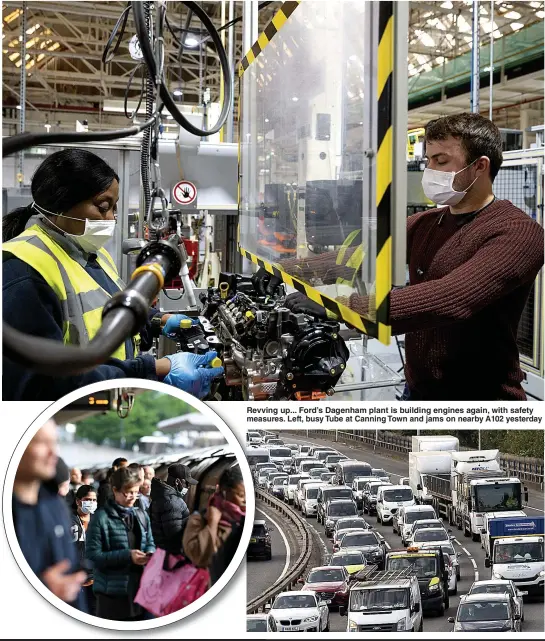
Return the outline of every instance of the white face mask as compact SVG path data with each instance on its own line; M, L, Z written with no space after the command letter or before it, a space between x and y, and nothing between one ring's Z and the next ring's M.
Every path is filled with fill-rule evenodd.
M471 166L475 161L474 161L458 172L447 172L425 168L422 180L422 186L426 197L434 203L440 205L455 205L459 203L476 181L478 177L463 191L457 191L453 189L453 184L455 176Z
M81 511L85 514L92 514L96 511L97 507L97 502L95 501L87 501L83 500L81 504Z
M94 253L104 246L107 241L113 236L116 224L116 220L95 220L85 219L85 228L83 234L80 235L67 233L54 224L48 217L48 222L58 229L66 236L74 240L74 242L80 246L82 250L88 253ZM33 203L33 207L44 216L44 213L82 222L82 220L49 211Z

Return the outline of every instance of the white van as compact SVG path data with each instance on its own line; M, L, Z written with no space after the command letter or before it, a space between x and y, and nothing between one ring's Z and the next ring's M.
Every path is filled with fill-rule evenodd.
M319 488L325 484L323 482L307 483L303 487L301 502L301 512L306 517L317 516L317 500Z
M382 524L391 522L394 514L396 514L400 508L415 505L415 500L413 492L410 487L402 485L390 485L388 486L381 486L378 491L377 500L377 522Z
M306 478L304 477L298 481L297 490L294 495L294 505L297 509L301 510L301 503L303 495L304 486L309 483L317 483L316 479L310 477ZM319 486L323 485L320 482Z
M420 589L416 575L405 572L395 572L387 571L373 573L369 577L354 584L349 593L348 606L340 606L339 610L340 616L348 616L346 632L423 632L423 616Z

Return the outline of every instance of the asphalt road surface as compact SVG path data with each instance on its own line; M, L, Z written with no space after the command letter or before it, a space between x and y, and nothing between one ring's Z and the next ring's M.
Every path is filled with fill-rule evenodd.
M461 579L458 583L458 595L450 595L450 606L444 617L438 617L433 614L426 614L424 625L424 632L445 632L452 631L452 624L447 623L447 617L455 615L461 595L466 594L474 580L490 578L490 569L485 568L484 563L485 556L479 542L474 542L469 538L465 538L462 532L453 527L452 533L455 537L454 544L456 551L460 552ZM391 458L385 453L378 453L353 443L347 444L313 437L312 430L308 437L306 431L302 431L301 436L296 437L291 433L285 437L286 441L301 444L325 444L352 458L368 462L374 467L384 468L390 475L393 483L401 476L408 476L408 462ZM544 621L544 605L542 601L526 598L524 606L525 617L523 632L543 632L545 628ZM400 536L393 533L391 525L379 525L374 518L365 516L371 520L374 528L383 535L389 548L402 548ZM529 496L528 514L543 514L544 494L532 489ZM306 520L315 530L322 544L324 555L332 551L330 539L325 536L323 526L318 524L315 518ZM252 571L253 565L248 565L248 599L256 590L255 585L263 586L263 577ZM337 611L331 611L331 632L346 632L346 618L340 617ZM270 570L270 575L278 572L278 566ZM263 517L259 512L256 518Z

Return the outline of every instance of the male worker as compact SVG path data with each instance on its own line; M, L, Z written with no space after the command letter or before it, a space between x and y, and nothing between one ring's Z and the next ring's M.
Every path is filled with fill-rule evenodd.
M499 130L491 121L477 114L464 113L432 120L426 127L426 166L422 182L425 195L439 207L409 217L407 221L407 253L409 268L409 286L391 291L390 312L393 334L405 334L406 364L405 371L407 384L403 400L526 400L521 384L523 378L516 341L518 324L532 285L543 264L544 242L542 227L509 201L495 199L492 185L502 163L502 143ZM326 310L297 292L286 299L286 306L296 312L303 311L324 318ZM338 300L364 316L375 307L373 297L354 293ZM312 258L299 272L303 281L309 277L305 269L326 273L335 262L336 254L332 253ZM280 281L261 270L254 277L258 290L271 292ZM295 275L292 261L282 262L281 268Z
M80 469L76 467L72 467L70 471L70 490L76 492L82 484L82 473Z
M16 473L13 489L13 515L16 534L22 553L31 569L49 589L57 597L81 610L86 611L86 607L81 596L81 587L87 577L87 573L78 567L76 551L72 541L70 518L63 499L58 493L58 484L56 479L57 457L57 436L55 423L50 419L34 436L23 454ZM68 487L68 468L66 468L66 484Z

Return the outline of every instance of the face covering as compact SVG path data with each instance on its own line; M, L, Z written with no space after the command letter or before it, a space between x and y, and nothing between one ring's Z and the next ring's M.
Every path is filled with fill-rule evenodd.
M422 186L426 197L434 203L441 205L455 205L459 203L476 181L478 177L463 191L457 191L453 189L453 184L455 176L471 166L476 160L458 172L447 172L425 168L422 180Z
M99 250L113 235L115 228L116 220L95 220L85 219L85 228L83 234L70 234L65 232L48 219L48 222L57 228L65 236L71 238L74 242L80 246L82 250L88 253L93 253ZM33 206L39 213L53 215L82 222L82 220L49 211L33 203Z
M97 507L97 503L94 501L87 501L83 500L81 504L81 511L85 514L92 514L96 511Z

